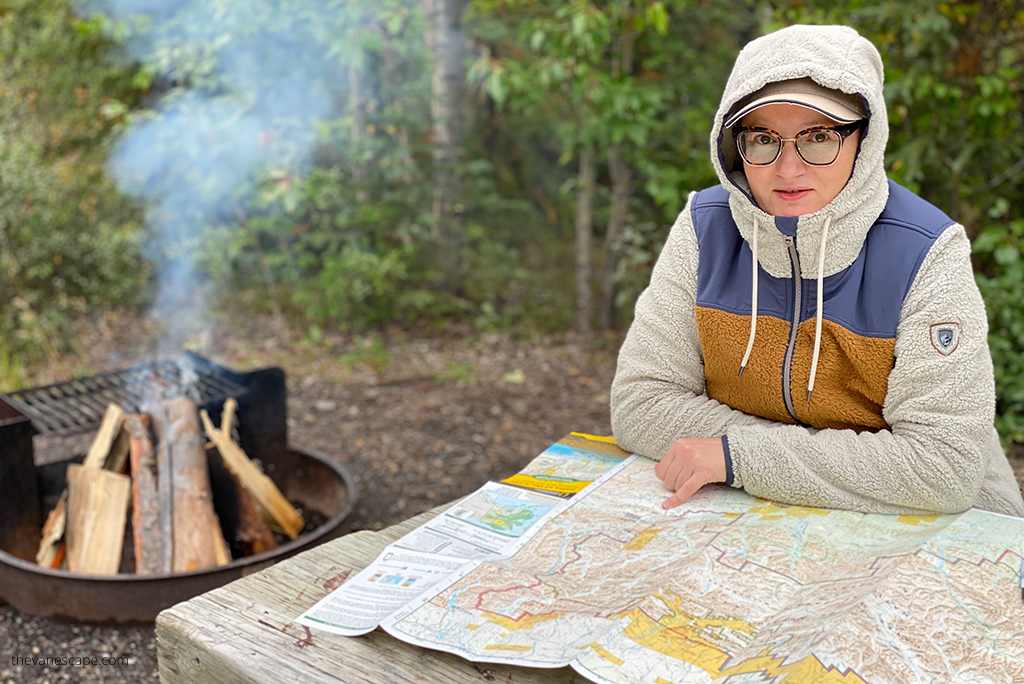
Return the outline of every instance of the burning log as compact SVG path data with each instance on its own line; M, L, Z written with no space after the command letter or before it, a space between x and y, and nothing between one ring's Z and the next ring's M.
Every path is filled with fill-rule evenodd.
M108 405L99 429L86 455L83 466L94 468L107 468L109 463L113 465L120 464L122 468L108 468L119 472L123 469L124 459L127 455L127 442L117 440L121 433L125 413L122 407L113 403ZM118 453L113 453L116 445Z
M130 447L130 437L125 423L122 423L122 427L120 428L109 453L103 464L102 468L117 473L125 473L128 471Z
M228 470L236 499L238 519L235 540L244 555L254 555L276 548L278 544L272 532L264 519L260 509L239 477L233 471ZM230 440L237 408L237 400L230 398L225 401L221 419L220 433L224 439Z
M65 489L54 508L50 512L43 526L41 541L36 557L37 564L46 568L54 569L59 567L65 555L65 549L63 541L66 525L67 497L67 490Z
M253 555L279 547L277 542L260 509L239 477L229 470L230 476L238 498L238 525L236 535L236 539L245 555Z
M295 539L305 526L302 515L290 504L270 478L259 469L230 437L230 432L216 429L207 413L204 409L200 415L207 435L217 448L227 469L242 483L242 489L247 490L261 511L263 517L283 530L291 539ZM234 410L226 405L233 400L229 399L225 404L225 414Z
M109 575L117 573L121 558L131 489L130 477L100 468L70 463L67 472L68 511L66 536L68 569L72 572Z
M157 469L156 458L150 432L150 416L144 415L126 415L125 427L130 438L130 458L132 485L133 535L136 574L154 574L171 572L170 563L165 564L164 538L161 533L160 510L157 487Z
M127 454L127 442L119 438L121 433L124 415L124 410L119 405L112 403L107 406L100 428L89 449L82 467L94 469L105 468L108 464L116 467L117 473L124 470L124 458ZM45 522L36 561L41 566L49 568L59 567L64 552L62 548L68 512L67 490L66 489Z
M197 418L197 405L190 399L175 399L160 403L153 416L160 444L158 451L158 496L162 521L170 519L171 534L165 538L165 557L167 540L170 539L172 572L185 572L226 564L230 558L212 504L206 454ZM169 515L165 517L165 501L169 498Z

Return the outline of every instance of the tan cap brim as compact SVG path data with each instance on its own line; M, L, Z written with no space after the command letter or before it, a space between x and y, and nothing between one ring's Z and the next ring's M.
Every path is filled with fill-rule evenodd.
M840 123L851 123L866 117L866 113L857 96L844 93L822 87L810 79L805 78L768 84L754 94L756 98L743 106L737 111L728 117L724 123L725 128L731 127L749 113L761 107L772 104L790 104L804 107L818 112Z

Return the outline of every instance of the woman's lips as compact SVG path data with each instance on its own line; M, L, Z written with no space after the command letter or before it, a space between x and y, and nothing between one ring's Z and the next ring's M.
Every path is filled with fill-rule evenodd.
M797 201L805 197L812 192L812 189L806 188L796 188L792 189L777 189L772 192L785 201Z

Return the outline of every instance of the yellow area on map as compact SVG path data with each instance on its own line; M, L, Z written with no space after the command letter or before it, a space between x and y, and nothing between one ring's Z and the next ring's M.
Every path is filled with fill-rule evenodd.
M624 548L624 550L636 551L642 549L662 531L660 528L650 528L643 531L631 540Z
M615 656L596 642L591 644L590 643L590 648L601 657L617 666L623 665L625 661Z
M590 440L599 441L612 444L616 444L616 440L612 437L606 436L600 436L577 432L574 431L569 434L572 436L581 437Z
M751 507L748 512L760 515L762 520L777 520L787 517L807 518L811 515L825 516L832 512L830 509L785 505L781 505L775 502L760 498L755 501L761 505Z
M496 650L505 651L524 652L528 652L532 650L532 647L523 645L506 645L491 644L484 646L485 650Z
M775 658L768 656L753 658L719 672L709 673L713 679L740 674L755 673L761 672L770 677L785 675L785 683L790 684L868 684L860 676L853 672L842 673L831 667L826 667L813 655L789 664L782 664L782 658Z
M517 474L504 479L502 482L513 485L552 492L574 494L580 491L590 484L592 481L569 481Z
M750 508L749 513L759 514L763 520L778 520L784 517L791 517L806 518L811 515L825 516L831 513L830 509L784 505L765 499L757 498L756 503L761 504ZM939 514L929 515L902 515L897 517L897 522L913 526L935 523L938 518ZM723 517L738 518L742 515L735 513L724 513Z
M749 659L730 667L724 667L729 656L708 638L721 638L714 631L725 629L752 634L755 628L747 621L727 618L703 618L682 610L680 599L662 594L655 594L674 612L670 615L655 620L637 608L620 614L631 621L622 634L640 645L668 656L694 665L704 671L713 679L734 675L762 672L771 677L786 675L786 684L867 684L857 674L850 672L843 674L831 667L827 667L812 655L792 663L783 664L783 659L765 655Z
M518 630L531 629L541 623L562 618L564 614L557 612L538 615L526 614L518 620L494 613L485 613L485 616L488 621L501 627L509 632Z
M931 515L902 515L897 518L897 522L915 526L924 523L932 524L939 518L938 514L933 514Z
M723 628L752 634L755 628L746 621L726 618L703 618L689 613L682 608L680 599L659 592L655 597L661 600L673 613L656 621L639 609L632 609L620 615L630 619L630 623L623 631L624 636L647 648L693 664L710 673L718 672L729 656L705 637L713 630Z
M610 455L625 458L631 454L619 448L612 437L602 437L573 432L558 441L559 444L604 453Z

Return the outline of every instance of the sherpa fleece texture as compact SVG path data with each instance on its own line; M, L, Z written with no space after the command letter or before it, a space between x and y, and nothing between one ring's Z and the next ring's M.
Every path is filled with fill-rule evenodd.
M736 485L755 495L793 504L888 513L958 512L972 506L1013 515L1024 516L1024 501L994 429L994 382L984 306L969 266L970 246L962 226L953 223L935 239L904 298L890 351L869 349L872 358L878 353L885 380L867 378L864 390L864 417L856 417L858 430L835 427L824 417L821 430L779 413L777 402L734 398L736 385L709 398L708 381L736 370L711 371L704 363L734 336L745 346L745 325L737 325L724 313L697 309L699 246L691 213L692 196L676 222L652 274L651 283L637 302L635 319L621 350L610 399L613 432L621 447L659 460L678 437L727 437ZM816 279L818 250L826 217L830 217L824 268L826 278L850 267L859 256L867 235L890 199L883 159L888 130L882 88L882 64L876 49L849 27L794 26L753 41L741 52L726 87L711 136L712 159L725 189L734 226L749 244L756 226L760 269L774 278L792 278L788 246L773 219L754 204L728 131L721 124L742 101L768 82L809 76L822 85L862 97L870 117L849 183L829 205L796 221L797 253L814 256L800 259L802 279ZM779 329L779 319L759 319L755 345L763 358L782 357L781 351L765 352L789 332ZM933 342L934 324L955 323L960 337L952 353L940 353ZM842 376L842 368L819 368L814 401ZM714 316L723 338L701 340L697 316ZM826 320L822 339L839 343L844 331ZM880 401L883 421L872 426L869 415L877 415ZM766 372L750 366L743 374ZM806 378L809 368L793 370Z

